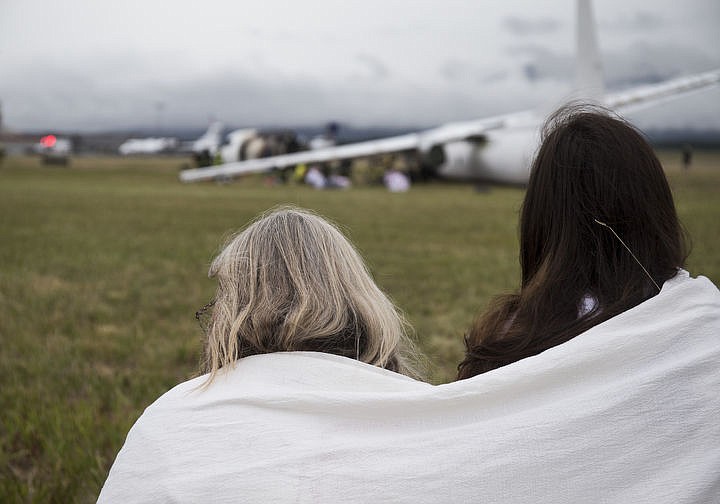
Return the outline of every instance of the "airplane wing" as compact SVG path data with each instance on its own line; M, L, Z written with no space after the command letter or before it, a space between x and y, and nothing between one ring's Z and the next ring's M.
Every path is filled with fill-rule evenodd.
M623 92L606 95L603 101L604 105L621 113L638 110L678 96L687 93L700 90L713 85L720 83L720 69L712 71L678 78L660 83L639 87Z
M227 163L213 167L184 170L180 174L180 181L190 182L228 178L244 174L268 172L272 170L302 164L327 162L335 160L348 159L413 150L429 151L433 146L449 142L480 137L487 131L504 127L524 119L528 113L516 113L469 121L449 123L439 127L414 133L350 144L263 158Z

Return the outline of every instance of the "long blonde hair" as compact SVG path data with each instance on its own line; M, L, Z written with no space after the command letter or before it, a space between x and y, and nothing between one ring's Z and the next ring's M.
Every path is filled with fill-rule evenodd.
M377 287L357 251L336 227L314 213L291 207L282 207L262 215L242 231L230 238L209 268L209 277L217 277L218 287L207 327L203 366L211 381L219 369L231 365L238 359L251 355L287 351L316 351L340 355L408 375L417 376L416 364L418 355L407 334L407 323L388 297Z

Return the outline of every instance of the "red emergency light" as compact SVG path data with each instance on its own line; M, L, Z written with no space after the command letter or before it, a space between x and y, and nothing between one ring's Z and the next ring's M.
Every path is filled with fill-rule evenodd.
M49 148L53 147L56 143L57 139L54 135L46 135L40 139L40 144L44 147Z

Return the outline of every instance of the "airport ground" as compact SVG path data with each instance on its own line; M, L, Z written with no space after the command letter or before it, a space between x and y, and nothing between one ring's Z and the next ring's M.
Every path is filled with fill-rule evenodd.
M408 193L390 194L380 187L364 187L341 191L316 191L301 185L270 186L262 176L227 184L180 185L176 177L184 158L122 158L76 157L69 167L41 167L37 158L10 156L0 167L0 498L0 502L93 502L129 427L147 405L167 389L197 373L201 334L193 313L213 296L214 284L206 275L208 264L224 238L263 210L285 202L313 209L338 222L361 251L379 284L403 308L431 365L429 377L434 383L451 380L462 353L462 336L467 326L493 295L515 289L519 278L517 258L517 216L524 190L517 188L495 188L480 192L468 185L432 184L413 187ZM661 151L660 155L668 173L681 217L694 241L687 269L720 283L720 151L697 151L690 171L682 172L680 151Z

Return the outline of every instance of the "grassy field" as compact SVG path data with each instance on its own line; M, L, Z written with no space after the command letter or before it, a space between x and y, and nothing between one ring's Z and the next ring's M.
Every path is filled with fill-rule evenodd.
M381 188L360 188L339 192L317 192L302 186L270 187L260 178L227 185L206 184L184 185L177 182L177 169L184 160L169 158L142 159L76 158L70 168L42 168L34 158L8 158L0 168L0 502L93 502L129 427L147 405L168 388L196 373L201 333L192 314L212 297L215 285L206 276L207 267L223 238L260 212L284 202L314 209L338 222L362 252L378 282L405 311L432 366L430 379L435 382L450 380L461 357L463 331L492 295L513 289L518 284L517 245L517 214L523 195L522 189L498 188L479 193L469 186L443 184L415 187L407 194L389 194ZM672 184L680 215L694 240L688 270L720 282L720 153L696 153L692 171L681 174L679 152L660 152Z

